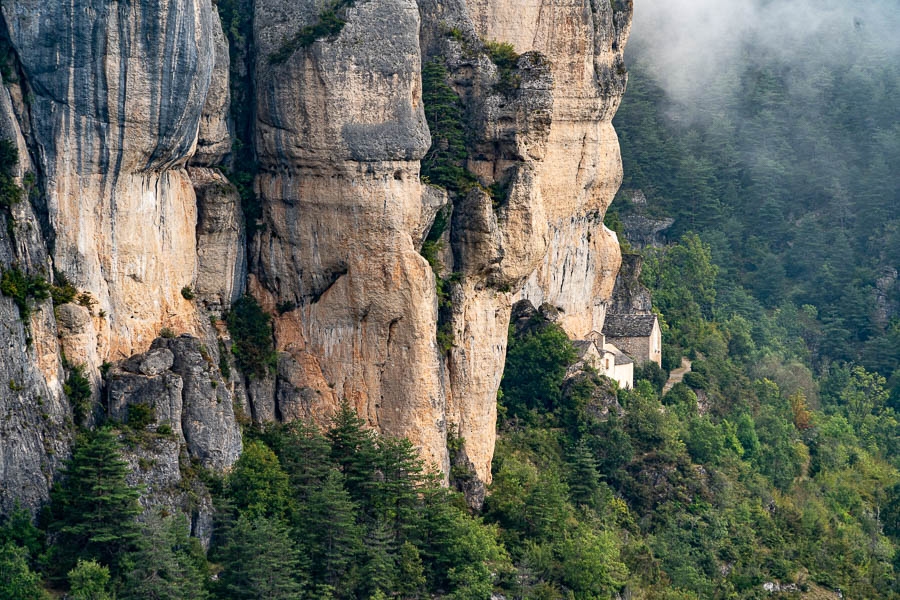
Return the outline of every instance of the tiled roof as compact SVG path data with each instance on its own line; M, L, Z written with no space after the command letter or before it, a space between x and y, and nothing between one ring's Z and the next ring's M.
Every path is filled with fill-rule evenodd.
M606 316L602 333L610 338L625 337L649 337L652 333L654 325L657 319L656 315L650 314L610 314Z
M589 351L592 346L594 346L594 342L589 340L575 340L571 342L574 347L579 358L582 358Z
M633 359L621 351L616 349L612 352L615 360L615 365L624 365L634 363Z

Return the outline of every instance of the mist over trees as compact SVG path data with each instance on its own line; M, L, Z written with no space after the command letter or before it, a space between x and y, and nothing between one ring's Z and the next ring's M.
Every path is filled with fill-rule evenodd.
M625 175L624 190L613 209L624 214L635 208L629 204L627 190L642 189L649 199L649 210L677 219L667 234L672 241L693 230L711 245L714 261L720 268L720 310L758 322L760 310L801 311L811 318L799 336L805 340L799 351L819 370L834 362L856 362L890 379L900 363L897 269L900 265L900 100L900 43L897 36L900 13L896 2L776 0L678 1L647 0L636 6L634 31L628 50L630 73L629 89L615 123L621 138Z

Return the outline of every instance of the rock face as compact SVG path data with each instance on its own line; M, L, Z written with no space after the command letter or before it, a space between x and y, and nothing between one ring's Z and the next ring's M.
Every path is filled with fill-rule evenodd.
M208 168L190 167L188 171L196 193L198 216L196 229L197 245L197 271L192 291L207 310L220 315L243 294L247 275L245 226L238 191L220 171Z
M52 306L49 300L31 304L33 312L27 320L22 319L18 308L12 299L0 295L0 426L0 515L10 510L18 503L34 512L47 497L54 477L67 455L71 438L72 412L62 390L64 378ZM49 260L38 220L29 202L21 202L0 213L0 270L5 271L15 267L31 275L46 271ZM12 170L18 184L23 185L25 173L32 170L13 101L21 96L21 87L8 83L0 88L0 139L11 140L19 150L19 160Z
M71 363L83 363L107 418L126 422L135 405L150 408L152 442L129 457L154 497L179 507L175 460L225 472L238 457L241 445L234 407L256 421L325 420L345 400L374 428L410 438L431 465L449 472L448 430L465 438L453 460L473 471L474 496L490 481L498 389L503 369L512 304L523 299L554 309L561 327L578 340L601 330L621 259L616 238L601 222L622 178L618 144L611 122L627 81L621 53L630 28L630 0L367 0L337 5L343 27L315 40L304 27L318 23L323 4L313 0L259 0L237 3L243 34L226 38L211 0L92 0L75 4L3 0L0 33L11 42L18 79L0 90L0 133L20 148L19 178L32 171L30 201L10 209L21 234L0 244L0 264L52 277L55 269L67 276L85 300L55 307L40 302L28 327L16 323L13 301L0 298L0 315L8 332L0 373L17 384L0 387L0 409L11 415L3 425L0 466L34 506L44 498L58 462L68 452L71 412L62 392L63 350ZM464 119L469 185L454 191L431 186L419 170L433 143L423 107L423 64L442 63ZM218 352L230 344L224 330L211 327L243 293L251 293L273 317L278 369L265 379L227 381L218 373ZM442 225L438 274L420 253L439 213ZM517 55L510 64L497 65L488 42L510 44ZM240 173L235 188L219 167ZM171 437L153 432L171 425ZM99 368L114 363L103 380Z
M326 417L341 398L348 400L374 427L415 440L431 463L447 469L445 434L445 387L435 335L437 308L434 274L417 251L421 233L428 230L434 212L426 207L424 187L419 179L419 162L431 143L421 100L419 14L414 0L384 0L358 3L347 11L347 23L338 36L295 51L282 65L269 62L285 40L318 18L318 2L277 0L258 0L255 6L257 116L256 143L261 169L257 184L264 208L264 227L253 246L251 288L269 310L286 301L298 306L276 319L277 348L290 355L287 384L296 389L310 388L321 399L319 417Z
M512 44L518 52L538 51L549 60L554 80L552 118L544 156L535 166L536 185L532 202L542 203L549 227L545 253L540 253L542 261L525 286L522 295L538 305L546 301L564 310L562 325L571 336L582 339L603 324L603 303L609 298L619 264L618 244L613 234L602 226L602 219L621 182L621 161L617 137L610 123L624 93L626 77L622 54L630 28L631 2L568 0L564 2L492 0L470 0L467 5L478 35L484 39Z
M640 281L643 265L643 259L642 255L629 253L622 256L622 265L616 277L615 284L608 308L609 314L652 314L652 301L650 291Z
M257 180L265 227L252 245L250 289L270 311L278 305L295 307L276 318L276 341L282 352L274 401L255 393L259 414L280 413L283 418L327 416L343 398L350 401L371 424L390 434L410 436L431 463L447 471L446 426L453 423L465 441L465 452L479 478L489 482L496 415L495 398L503 368L510 308L516 296L555 304L564 311L563 326L575 337L600 329L620 261L616 237L602 226L602 217L620 183L621 171L617 139L610 123L626 84L621 53L630 24L630 7L620 3L530 3L524 10L500 2L438 3L394 0L362 3L345 9L346 26L336 35L282 52L285 42L319 18L315 5L263 0L255 4L256 83L256 147L262 171ZM454 198L445 274L456 273L447 322L455 344L445 355L436 342L438 310L434 276L417 251L440 203L431 202L418 177L419 163L430 143L421 103L421 65L430 60L444 61L474 137L467 167L482 185ZM512 43L522 55L515 66L515 89L499 89L503 76L484 50L480 39ZM498 206L483 189L497 183L509 190ZM448 37L452 25L462 34Z
M125 4L108 0L91 1L91 11L72 3L48 3L35 0L11 0L1 5L7 31L29 85L28 134L44 186L44 197L54 265L80 289L90 293L107 316L108 329L97 342L100 358L120 358L146 348L163 325L195 331L194 311L179 290L191 285L197 266L196 224L197 214L194 191L184 165L194 150L215 64L215 31L218 21L209 0L142 0Z

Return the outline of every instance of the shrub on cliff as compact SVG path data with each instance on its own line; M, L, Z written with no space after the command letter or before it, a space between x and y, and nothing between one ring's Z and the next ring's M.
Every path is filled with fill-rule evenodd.
M277 356L274 345L271 315L263 311L257 301L252 296L244 296L234 304L226 319L228 329L234 341L232 349L241 370L248 376L252 378L264 378L269 372L273 372L276 366Z
M463 118L462 104L459 97L447 81L449 76L446 68L440 61L432 60L425 64L422 71L423 99L424 108L432 139L432 145L422 162L421 175L432 183L458 193L467 191L475 182L475 177L464 167L468 156L467 139Z
M34 275L24 272L17 265L3 271L0 281L0 291L4 295L13 299L19 309L20 317L24 322L28 322L32 312L30 300L42 301L50 296L49 291L50 287L45 278L40 275Z
M18 162L18 151L15 145L9 140L0 140L0 207L8 209L22 200L23 190L15 182L14 177L14 169Z

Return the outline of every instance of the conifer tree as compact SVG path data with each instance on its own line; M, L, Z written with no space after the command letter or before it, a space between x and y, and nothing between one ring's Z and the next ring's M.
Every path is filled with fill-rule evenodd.
M74 566L78 558L92 559L109 566L114 577L118 574L121 557L133 549L140 534L135 518L141 512L137 500L140 491L125 483L129 465L120 457L118 440L110 429L105 428L83 436L76 445L61 482L52 490L50 510L50 531L57 534L56 544L53 549L51 565L56 574L63 575Z
M420 598L426 582L422 561L418 550L415 545L406 540L399 548L397 559L395 590L399 597L405 600L410 599Z
M390 527L402 539L406 539L415 525L419 511L419 491L425 480L424 465L416 449L408 439L382 436L377 439L376 468L379 475L373 484L372 505L375 513L374 517Z
M591 506L599 486L599 475L596 460L586 442L582 440L575 446L572 456L571 472L569 490L572 499L576 506L581 505Z
M372 491L376 459L375 435L358 415L345 399L333 418L331 427L326 435L331 444L331 456L343 472L344 484L352 499L361 505L367 504Z
M425 64L422 71L423 101L427 120L432 136L432 145L422 162L422 175L429 178L431 182L454 192L462 192L476 179L465 167L465 162L468 156L466 133L463 121L462 104L459 97L447 81L449 77L446 66L441 61L433 60Z
M310 499L307 517L306 531L312 562L312 572L314 580L318 583L327 585L338 591L345 589L353 589L350 570L356 563L362 551L362 532L356 521L356 507L343 485L344 480L340 472L332 470Z
M372 528L365 541L365 557L366 561L363 573L362 583L368 598L380 593L391 593L394 588L396 573L396 562L393 549L394 542L389 527L382 522L377 522Z
M202 557L202 549L192 552L197 541L188 537L188 524L184 515L165 517L152 513L142 527L142 537L137 551L131 554L125 562L127 570L124 588L120 597L123 600L204 600L207 596L201 570L197 565L197 556Z
M313 490L318 489L335 465L331 460L329 442L318 428L312 425L300 422L294 422L285 426L280 437L280 444L279 458L288 477L294 497L300 506L307 502Z
M299 562L297 549L290 538L288 528L276 519L262 517L251 519L242 514L234 523L226 534L225 541L219 552L219 559L223 568L217 587L217 597L226 600L298 600L301 596L301 586L296 578Z

